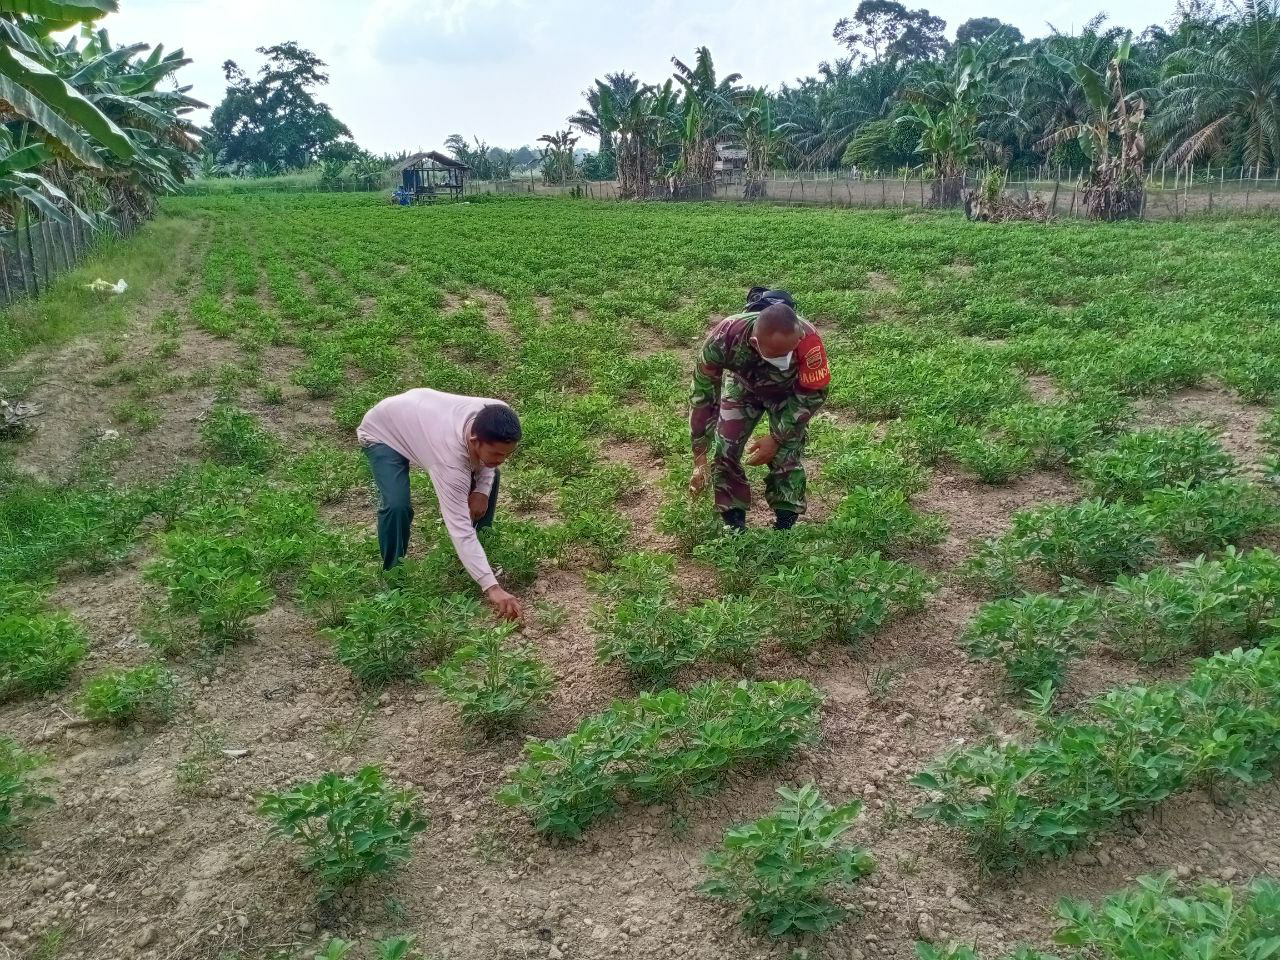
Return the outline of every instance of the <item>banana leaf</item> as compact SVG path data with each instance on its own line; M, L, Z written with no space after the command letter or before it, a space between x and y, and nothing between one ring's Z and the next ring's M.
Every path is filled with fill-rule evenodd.
M46 132L84 166L93 169L101 169L103 165L89 141L74 127L28 90L18 85L0 72L0 102L6 103L19 115L31 121Z
M135 151L127 136L88 100L59 77L35 61L15 50L0 45L0 77L9 81L11 85L23 88L35 95L27 100L29 107L33 99L38 106L31 111L37 116L28 115L14 102L15 109L56 137L63 139L45 124L54 113L60 114L82 127L85 131L122 159L129 159Z
M116 12L118 8L117 0L0 0L0 14L26 14L49 19L61 23L72 24L95 20L109 13Z

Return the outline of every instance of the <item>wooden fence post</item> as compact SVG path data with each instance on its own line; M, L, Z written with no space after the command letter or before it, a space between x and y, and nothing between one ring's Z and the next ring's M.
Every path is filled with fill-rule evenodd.
M5 303L7 306L13 302L13 298L9 283L8 272L8 266L4 251L4 246L3 237L0 235L0 280L3 284Z
M902 188L902 193L900 206L905 210L906 203L907 183L908 185L909 168L904 169L904 174Z
M1056 215L1057 211L1058 196L1060 184L1057 180L1055 180L1050 207L1050 211L1051 215Z

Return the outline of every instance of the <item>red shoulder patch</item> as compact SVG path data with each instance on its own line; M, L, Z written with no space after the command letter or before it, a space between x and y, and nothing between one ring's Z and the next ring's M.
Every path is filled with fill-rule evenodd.
M804 337L798 346L796 352L799 362L797 382L802 389L811 390L822 390L830 384L831 376L824 345L819 335L815 332Z

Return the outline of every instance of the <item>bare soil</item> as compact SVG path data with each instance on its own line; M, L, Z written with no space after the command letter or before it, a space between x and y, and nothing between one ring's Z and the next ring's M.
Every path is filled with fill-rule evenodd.
M983 539L1001 534L1018 508L1074 500L1080 493L1070 476L1042 472L998 488L940 470L915 504L945 517L951 532L941 545L906 557L943 581L927 608L849 649L822 649L804 658L768 648L748 667L753 678L807 678L826 692L821 741L778 769L737 771L720 792L663 806L624 809L574 844L548 843L493 798L521 754L519 737L480 740L428 691L406 685L372 698L354 684L313 622L285 601L255 620L256 639L210 661L180 664L183 707L168 726L117 731L87 727L78 719L73 691L0 707L0 728L49 752L58 804L27 830L28 845L0 869L0 956L162 960L263 957L312 946L331 933L355 940L412 931L431 957L470 960L498 958L687 958L691 960L785 959L799 942L774 943L741 929L732 910L697 894L703 856L728 827L768 811L776 784L814 781L829 798L862 797L867 807L853 838L874 853L879 871L846 897L856 916L812 948L815 958L907 960L917 938L962 940L994 952L1022 941L1047 942L1058 897L1098 897L1152 871L1240 879L1280 868L1280 787L1264 785L1223 806L1193 791L1117 828L1071 859L1004 878L983 878L954 835L909 816L920 797L908 777L948 746L1019 726L994 670L968 662L954 642L980 600L951 583L950 573ZM403 871L321 908L293 850L267 842L256 796L332 769L351 771L371 762L419 791L432 822ZM532 737L557 737L631 689L619 670L596 661L587 570L569 562L545 570L525 596L564 609L562 626L528 628L528 638L559 677L551 705L526 730ZM52 598L85 626L93 646L81 675L105 666L140 663L151 653L138 634L149 588L141 578L146 544L115 570L63 579ZM84 340L46 357L39 432L18 457L32 473L58 477L75 459L80 438L103 430L115 387L95 391L71 374L93 366L101 344ZM198 455L198 420L213 394L212 387L163 398L161 425L136 439L133 469L163 470ZM639 445L611 444L608 454L634 468L642 482L621 504L639 548L670 551L673 540L655 529L663 465ZM1174 397L1169 414L1225 417L1233 449L1246 461L1258 451L1258 415L1216 390ZM282 437L342 437L320 405L294 394L282 407L255 406ZM1151 674L1097 658L1084 661L1071 696ZM175 368L226 362L233 347L188 329ZM365 489L354 489L323 513L335 524L370 526L374 504ZM689 593L711 590L709 573L682 561L681 579ZM506 307L475 291L500 331ZM150 314L143 307L130 329L144 332ZM57 934L61 952L46 952Z

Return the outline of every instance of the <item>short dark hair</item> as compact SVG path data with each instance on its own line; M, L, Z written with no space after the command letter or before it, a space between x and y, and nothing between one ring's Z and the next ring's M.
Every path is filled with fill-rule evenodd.
M797 313L791 307L780 303L769 306L758 314L754 327L754 331L757 336L772 336L782 334L794 334L800 332L801 326Z
M487 405L476 414L472 426L472 435L481 443L518 443L522 438L522 428L518 417L512 408L504 404L495 403Z

